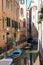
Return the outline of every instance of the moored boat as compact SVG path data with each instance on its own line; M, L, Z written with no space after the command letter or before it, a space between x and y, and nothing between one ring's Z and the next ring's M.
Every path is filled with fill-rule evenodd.
M6 58L14 58L14 59L18 57L22 54L23 50L22 49L19 49L15 50L8 54Z

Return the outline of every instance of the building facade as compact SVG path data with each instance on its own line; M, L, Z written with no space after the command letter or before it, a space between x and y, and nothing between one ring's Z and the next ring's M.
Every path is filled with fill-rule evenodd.
M37 42L38 40L38 22L37 24L38 20L38 7L37 9L38 5L38 0L34 1L36 0L32 0L29 8L30 12L29 11L30 15L29 13L30 19L29 17L30 21L28 21L32 23L30 23L31 25L31 32L32 38L36 40Z
M29 36L29 9L27 7L26 11L26 15L27 25L27 36Z
M40 17L41 13L41 8L43 8L43 0L35 0L37 1L33 0L32 0L30 6L29 10L30 8L30 16L31 28L31 34L34 40L35 39L38 43L38 49L40 53L41 57L42 60L43 57L43 20L42 18L42 22L38 24L38 21ZM42 13L42 15L43 15L43 14Z
M20 0L19 4L20 6L20 25L21 35L24 36L22 35L26 36L27 33L26 30L27 32L26 27L27 23L26 22L26 0Z
M12 38L17 39L17 31L18 33L17 29L18 31L19 18L19 0L0 0L0 47L4 46L7 41L7 37L14 37Z
M41 24L40 22L38 25L38 49L40 53L41 57L42 60L43 56L43 18L42 18ZM39 4L40 3L38 11L39 19L40 19L41 14L42 16L43 17L43 12L42 13L41 10L42 8L42 12L43 10L43 0L41 0L37 3Z

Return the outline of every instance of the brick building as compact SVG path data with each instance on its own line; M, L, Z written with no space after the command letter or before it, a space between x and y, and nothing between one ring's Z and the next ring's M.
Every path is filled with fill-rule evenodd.
M5 44L7 41L7 36L9 37L13 37L12 36L16 39L17 35L16 35L18 27L19 19L19 0L0 0L0 47L6 46L5 45Z

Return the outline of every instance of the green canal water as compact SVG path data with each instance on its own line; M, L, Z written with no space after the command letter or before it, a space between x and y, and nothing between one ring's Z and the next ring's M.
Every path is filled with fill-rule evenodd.
M24 61L26 64L26 60L30 61L28 60L30 60L30 56L29 55L31 54L27 53L29 51L27 50L28 51L23 51L23 52L19 57L15 59L13 57L13 61L11 65L24 65Z
M27 50L23 51L23 52L19 57L15 59L13 57L13 61L11 65L24 65L27 64L25 65L30 65L30 53L32 53L32 62L34 62L34 60L38 53L38 51L36 50L28 51L30 50ZM26 64L24 64L24 63L25 63Z

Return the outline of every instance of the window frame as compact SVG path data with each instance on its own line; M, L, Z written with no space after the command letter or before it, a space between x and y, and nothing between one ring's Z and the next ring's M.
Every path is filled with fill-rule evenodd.
M2 0L2 11L4 11L4 0Z
M10 9L9 8L9 0L6 0L6 8Z

